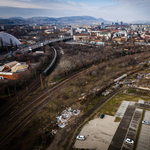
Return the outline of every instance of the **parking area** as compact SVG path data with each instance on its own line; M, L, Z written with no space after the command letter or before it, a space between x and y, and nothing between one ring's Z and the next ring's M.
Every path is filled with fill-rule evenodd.
M142 124L140 135L138 141L137 147L136 150L150 150L150 125L144 124ZM146 109L145 114L145 115L143 119L145 121L149 121L150 123L150 111L147 111Z
M110 145L109 146L108 150L121 150L123 144L127 133L128 133L128 129L130 125L130 123L132 120L134 113L135 113L136 105L135 103L129 103L129 104L120 123L112 140Z
M125 138L126 140L127 138L132 140L135 141L136 136L140 122L142 117L143 109L140 109L136 108L134 114L133 113L133 118L132 119ZM130 143L125 142L125 139L122 146L122 150L132 150L133 149L133 145L135 145Z
M87 138L86 139L85 141L80 140L76 140L75 145L74 143L74 148L83 148L99 150L107 150L112 139L115 133L117 128L118 128L119 122L114 122L115 118L115 117L107 115L105 115L105 117L103 119L97 118L90 121L83 127L80 133L80 135L83 135Z

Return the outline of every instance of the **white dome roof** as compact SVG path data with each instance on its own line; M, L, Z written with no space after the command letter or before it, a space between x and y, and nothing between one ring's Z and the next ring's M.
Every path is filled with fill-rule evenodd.
M3 42L3 46L11 46L11 42L12 40L13 45L15 46L16 45L20 45L21 43L19 40L10 34L4 32L0 32L0 47L1 45L1 38ZM11 40L10 40L10 39L11 39Z

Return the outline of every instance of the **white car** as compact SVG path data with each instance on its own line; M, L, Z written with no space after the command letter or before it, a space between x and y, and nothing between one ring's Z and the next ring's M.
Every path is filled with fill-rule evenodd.
M32 47L29 47L29 50L32 51Z
M85 140L86 139L85 136L81 135L79 135L75 138L78 140Z
M142 121L143 124L148 124L149 126L150 122L146 121Z
M134 144L134 141L128 138L125 140L125 141L130 144Z

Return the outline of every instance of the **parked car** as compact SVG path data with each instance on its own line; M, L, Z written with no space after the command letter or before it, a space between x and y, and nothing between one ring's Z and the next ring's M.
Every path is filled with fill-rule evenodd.
M29 47L29 50L32 51L32 47Z
M101 114L100 117L102 120L104 118L105 114Z
M78 140L85 140L86 139L85 136L81 135L79 135L75 138Z
M134 141L128 138L125 140L125 141L130 144L134 144Z
M148 124L149 126L150 122L146 121L142 121L143 124Z

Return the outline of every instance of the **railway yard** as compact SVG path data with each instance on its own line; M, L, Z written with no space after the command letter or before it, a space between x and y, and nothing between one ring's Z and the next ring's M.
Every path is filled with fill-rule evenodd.
M52 85L48 77L42 77L45 87L41 90L40 77L36 78L33 82L31 88L34 88L25 99L21 98L22 100L9 102L9 106L5 106L0 113L0 131L1 135L0 140L0 149L12 149L16 150L23 149L23 150L30 149L39 149L43 150L60 149L70 150L83 149L93 149L98 150L102 149L115 150L131 150L133 149L142 150L143 147L148 150L150 148L149 133L149 129L150 125L142 124L142 120L149 121L150 123L149 84L149 74L150 72L149 67L143 69L143 65L137 67L131 66L125 72L123 68L113 79L109 78L109 75L105 76L105 70L101 77L94 76L95 70L99 70L105 68L108 72L110 68L104 62L99 65L94 65L78 71L66 77ZM74 117L70 117L67 122L65 127L61 129L58 126L56 117L59 116L62 111L68 111L69 106L76 110L80 110L80 114ZM76 140L77 134L82 134L86 137L85 141ZM122 61L119 57L117 63L113 69L114 73L118 69L116 66ZM127 138L132 139L135 144L130 144L125 141ZM103 78L107 79L98 86L99 78ZM106 114L104 118L100 119L102 113ZM27 146L29 142L31 145ZM124 56L128 59L129 57Z

